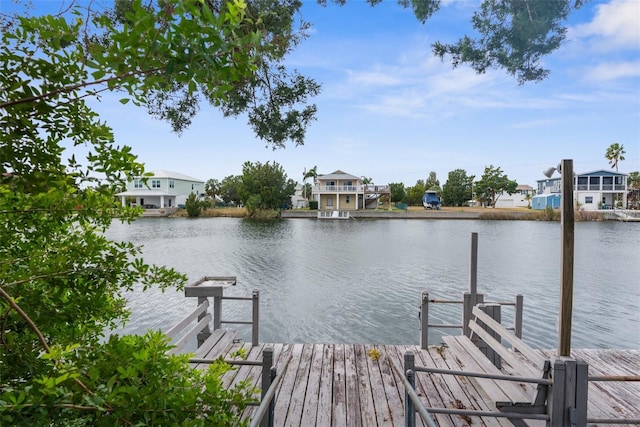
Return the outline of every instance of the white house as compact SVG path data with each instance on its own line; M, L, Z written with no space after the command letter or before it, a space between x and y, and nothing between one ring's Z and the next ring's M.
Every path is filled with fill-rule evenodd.
M610 209L614 207L619 203L623 208L626 202L628 190L627 185L627 174L604 170L599 170L575 175L574 186L574 204L579 203L582 209L587 210ZM561 193L561 177L537 180L538 186L538 195Z
M185 203L189 194L194 193L199 197L204 197L204 181L180 173L161 170L152 172L152 176L146 177L137 177L133 180L127 183L126 191L117 194L121 199L123 207L129 201L147 209L176 207Z
M535 189L528 185L518 185L516 188L516 192L512 194L506 193L501 193L495 204L495 208L503 208L526 207L530 207L530 202L532 198L536 193Z

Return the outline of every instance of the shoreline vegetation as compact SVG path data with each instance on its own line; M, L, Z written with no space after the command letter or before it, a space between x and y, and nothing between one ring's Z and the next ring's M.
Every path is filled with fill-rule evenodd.
M545 221L560 221L560 213L559 209L539 210L534 210L526 208L493 208L471 207L445 207L437 211L427 210L419 206L411 206L407 210L393 209L378 209L354 211L350 211L353 218L360 219L368 218L373 219L466 219L493 220L522 220ZM316 218L317 210L301 209L293 209L280 212L274 210L264 211L252 218L258 219L291 218ZM215 207L201 210L199 217L204 218L222 217L247 218L247 208L227 207ZM603 213L575 210L575 221L604 221ZM180 209L168 217L188 217L186 209Z

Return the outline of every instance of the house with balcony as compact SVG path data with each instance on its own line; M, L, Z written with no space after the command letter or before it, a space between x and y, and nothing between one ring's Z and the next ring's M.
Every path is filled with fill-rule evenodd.
M386 195L390 195L390 187L386 185L363 184L362 178L338 170L327 175L318 175L314 183L312 194L312 199L318 201L318 209L322 210L339 211L359 210L367 208L377 208L381 201L382 196Z
M121 200L122 205L133 204L140 206L146 209L158 209L175 208L180 205L184 205L189 194L194 193L199 197L204 197L204 181L180 173L161 170L151 172L151 176L138 177L128 182L126 190L116 194Z
M615 207L619 207L626 208L626 203L628 191L627 182L627 174L604 170L598 170L590 172L578 174L574 175L574 204L578 204L585 210L611 209ZM548 206L554 207L559 206L559 202L550 205L543 200L560 200L561 192L561 177L556 177L536 181L538 185L537 194L534 198L533 209L543 209Z

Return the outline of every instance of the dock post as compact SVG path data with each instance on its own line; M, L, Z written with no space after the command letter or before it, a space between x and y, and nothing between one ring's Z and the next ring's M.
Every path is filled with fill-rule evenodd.
M573 198L574 190L573 159L563 159L561 163L561 172L562 176L561 183L561 233L562 237L561 254L561 278L559 324L558 351L558 356L570 356L571 345L574 273L574 202Z
M551 376L553 379L553 383L550 387L550 394L548 398L548 413L550 418L546 426L557 427L561 427L565 426L564 422L567 415L565 417L565 401L565 388L566 366L563 360L559 359L552 360L552 369Z
M271 384L271 369L273 366L273 348L269 347L265 347L263 351L262 375L261 388L261 399L265 399L264 398ZM264 417L261 423L261 427L269 427L269 416Z
M478 303L477 296L477 273L478 259L477 261L478 253L478 232L471 232L471 249L470 256L469 279L469 292L471 296L471 301L472 307Z
M209 323L207 323L201 331L199 331L196 337L197 339L197 348L203 345L206 340L211 334L209 327ZM198 306L208 301L208 297L198 297ZM201 313L198 317L198 323L206 316L206 313Z
M514 321L514 325L515 333L516 337L522 339L523 315L523 295L519 293L516 297L516 301Z
M222 302L222 296L224 290L220 289L219 295L214 295L213 311L214 311L213 315L214 319L214 331L221 328Z
M415 389L415 355L410 351L406 351L404 355L404 372L407 380L411 386L411 387ZM405 427L415 427L415 407L411 399L407 390L405 390Z
M422 294L420 313L420 339L421 349L427 349L428 345L428 311L429 295L427 291L423 291Z
M252 312L252 346L257 346L259 343L259 290L254 290L252 296L252 305L253 303Z
M576 365L576 379L575 406L574 413L571 419L572 424L578 427L584 427L587 423L588 384L588 364L582 360L577 360Z

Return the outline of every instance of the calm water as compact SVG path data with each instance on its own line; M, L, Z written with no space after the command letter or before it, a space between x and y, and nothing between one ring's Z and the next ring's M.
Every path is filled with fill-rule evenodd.
M560 223L521 221L376 220L325 221L297 219L264 222L230 218L190 219L149 218L126 224L114 223L108 233L112 239L130 241L142 245L146 262L170 266L185 274L193 281L203 276L238 276L238 285L228 291L228 295L249 296L254 288L261 291L260 322L260 340L264 342L369 343L402 344L418 343L419 330L418 315L421 290L427 290L432 298L459 299L468 288L468 273L471 232L479 233L478 290L494 301L513 300L518 293L524 295L524 339L535 347L553 348L557 346L556 320L558 315L560 271ZM576 223L573 329L572 346L584 348L640 348L640 223ZM157 292L135 292L129 295L132 320L124 329L129 332L169 327L196 306L195 300L185 298L181 292ZM224 301L223 320L250 320L250 302ZM439 305L430 307L432 322L460 323L459 306ZM436 341L440 336L435 332L429 342Z

